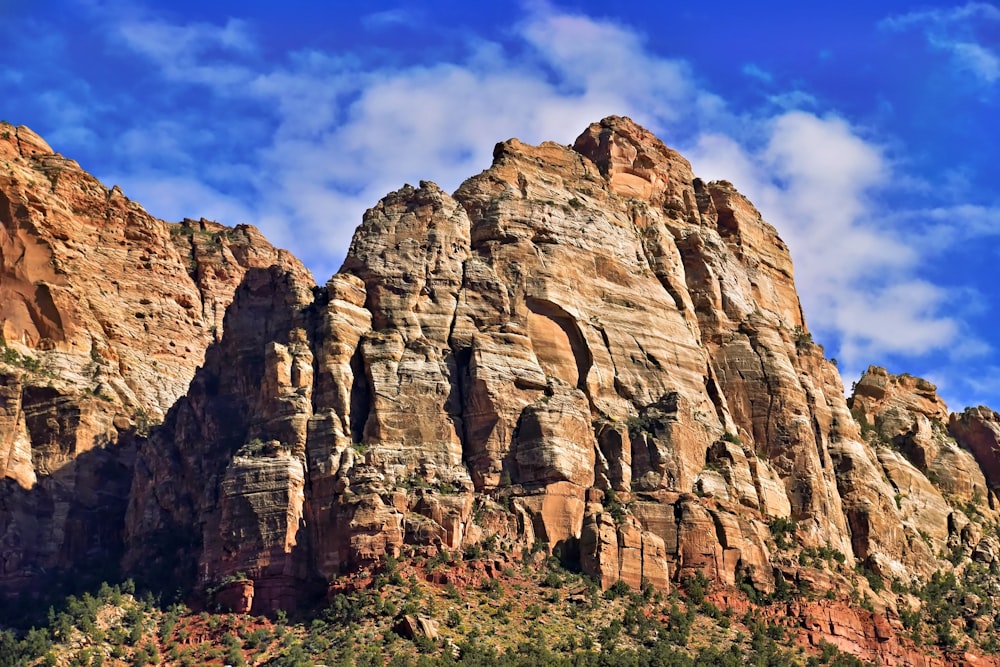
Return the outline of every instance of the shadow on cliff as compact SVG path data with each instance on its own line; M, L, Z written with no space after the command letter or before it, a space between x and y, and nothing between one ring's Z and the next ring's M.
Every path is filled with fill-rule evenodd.
M164 421L137 451L123 565L126 574L134 577L138 587L153 591L166 599L180 589L194 606L202 602L209 592L233 579L248 575L259 587L257 598L283 598L308 576L311 542L300 524L296 545L290 551L272 554L274 562L244 557L248 545L265 543L256 521L258 508L241 493L244 483L233 471L234 456L259 463L269 459L270 442L291 443L294 435L287 411L296 412L273 393L275 355L291 344L292 332L309 327L307 308L316 295L289 272L275 267L248 270L225 314L223 338L207 347L203 366L196 372L187 392L170 408ZM226 523L236 516L252 517L235 531ZM290 604L277 603L272 608L289 608Z
M123 581L119 563L124 550L124 522L133 475L132 465L139 438L132 430L120 434L118 441L101 443L93 449L81 453L50 474L41 476L32 488L26 489L11 479L0 479L0 606L0 625L23 628L44 625L50 605L58 609L67 596L97 591L102 582L115 583Z

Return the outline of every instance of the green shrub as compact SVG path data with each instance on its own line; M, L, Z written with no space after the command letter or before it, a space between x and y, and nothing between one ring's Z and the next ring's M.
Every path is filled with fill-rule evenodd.
M697 606L701 605L704 601L710 582L701 571L697 571L694 576L688 576L682 579L681 584L689 600L693 605Z
M810 348L814 343L812 335L800 326L796 326L793 332L793 337L797 351L801 352Z
M620 579L605 591L604 596L605 599L610 600L628 596L632 589L626 583Z
M878 593L884 589L884 582L880 576L870 568L863 566L859 566L858 570L860 574L862 574L868 582L873 592Z
M791 545L790 538L793 538L798 528L797 523L789 518L783 517L775 517L769 522L769 527L778 549L788 549Z

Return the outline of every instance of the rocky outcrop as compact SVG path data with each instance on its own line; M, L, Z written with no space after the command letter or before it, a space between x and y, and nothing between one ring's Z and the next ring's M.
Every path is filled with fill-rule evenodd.
M113 566L122 548L123 519L131 480L135 444L185 392L208 346L223 334L223 315L248 268L279 264L307 280L308 272L290 254L273 248L253 226L231 228L205 220L169 224L152 217L115 187L108 189L25 127L0 126L0 329L2 336L0 431L0 591L38 589L33 579L46 571L81 567L84 560Z
M891 485L910 550L905 569L883 574L905 578L917 574L926 575L943 566L936 557L965 548L971 554L982 535L981 525L990 525L998 521L997 500L986 475L991 471L976 455L976 439L963 427L974 410L967 411L965 416L953 415L950 420L947 408L930 382L908 375L894 375L881 368L872 366L856 384L850 402L852 413L860 424L867 443L875 450L883 474Z
M668 557L677 553L668 554L666 545L662 537L647 529L635 518L622 515L620 511L605 512L602 505L588 506L582 530L580 545L581 566L584 572L594 577L605 590L620 580L636 589L647 584L663 591L669 590L671 574L669 570Z
M222 334L222 319L233 293L248 268L280 264L308 277L303 266L286 252L273 248L255 228L247 225L231 228L204 220L172 224L155 219L115 187L109 190L74 162L54 152L42 139L24 127L5 126L0 145L0 247L3 257L0 319L5 345L38 359L41 369L121 404L127 410L148 410L151 417L162 416L185 391L209 344Z
M877 367L871 367L855 385L850 407L864 430L875 434L874 440L897 449L924 475L933 480L936 486L959 501L995 505L983 471L991 471L985 460L977 459L969 438L962 438L962 447L956 439L961 417L950 420L947 407L937 395L934 385L922 379L907 375L892 375Z
M972 455L981 469L989 488L991 502L990 506L996 508L996 502L992 496L1000 483L1000 415L984 405L966 409L962 414L951 414L949 421L950 431ZM979 490L981 497L984 491Z
M127 523L133 547L125 561L126 569L147 569L155 562L157 571L174 574L180 584L191 584L193 577L221 571L226 575L210 579L214 585L238 572L253 573L253 604L279 608L294 607L296 591L283 585L286 575L299 580L307 574L299 530L304 513L306 433L311 411L309 396L313 386L312 355L302 336L300 312L312 299L311 285L294 273L276 266L249 270L226 316L224 327L235 332L208 350L205 363L214 373L198 372L189 390L143 447L136 467ZM266 574L274 574L270 595L261 594L269 588ZM142 553L135 550L135 539L141 539ZM180 443L199 443L195 446L177 447Z
M456 549L492 536L529 547L537 541L566 558L576 558L605 585L651 581L659 585L700 572L730 586L747 580L766 593L773 588L771 520L794 521L801 544L901 566L907 546L891 487L847 409L839 376L806 332L786 247L753 207L726 182L703 184L683 158L626 118L609 118L586 129L574 146L498 143L492 167L448 195L431 183L403 187L367 212L340 272L314 293L292 272L249 275L224 322L227 334L165 424L141 451L128 521L129 563L148 562L159 536L185 534L192 548L173 566L207 589L241 571L260 586L287 590L398 554L403 547ZM267 596L253 595L255 610L268 609Z
M658 588L705 577L723 591L743 590L741 599L787 600L791 588L824 597L788 611L814 643L823 637L870 659L910 659L890 622L915 604L897 591L940 571L977 572L1000 559L1000 544L988 528L995 523L1000 419L985 407L950 417L932 384L870 368L846 401L838 370L812 339L796 294L789 250L752 204L725 181L703 183L681 156L627 118L610 117L587 128L572 146L500 142L491 167L448 194L428 181L392 192L365 214L341 270L322 286L246 228L224 229L206 221L173 226L154 220L116 191L106 191L22 129L7 147L19 169L62 169L51 181L52 221L74 210L104 212L54 231L33 218L29 190L9 182L4 267L11 266L5 333L26 372L10 371L2 389L3 469L10 485L33 490L58 473L86 470L78 452L96 448L122 468L118 486L131 481L128 505L112 518L125 524L125 569L156 572L171 586L194 586L228 609L256 613L300 605L348 572L366 571L404 553L427 557L489 545L507 554L547 552L578 565L607 588L617 583ZM52 556L5 545L46 542L17 503L6 502L4 555L12 573ZM96 269L92 254L70 252L91 243L101 249L100 263L124 271L84 285L76 276ZM76 368L46 394L31 373L62 368ZM170 405L162 425L138 439L139 408L155 420ZM496 558L469 577L499 577L509 560ZM188 356L157 352L180 335L190 342ZM93 289L117 289L97 307ZM841 612L849 599L870 611ZM90 508L70 492L66 506ZM94 364L80 371L78 349ZM144 270L152 286L138 297ZM87 498L90 477L76 486Z

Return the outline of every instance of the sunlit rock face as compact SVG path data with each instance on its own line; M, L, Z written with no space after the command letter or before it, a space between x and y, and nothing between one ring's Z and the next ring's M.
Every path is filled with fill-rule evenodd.
M122 548L124 516L135 457L135 443L185 394L208 346L223 335L223 316L247 270L277 264L304 278L309 274L289 253L275 249L255 228L244 225L232 228L204 220L171 224L154 218L114 186L110 190L27 128L0 123L0 327L4 350L0 379L0 592L35 591L62 570L79 570L88 562L111 577Z
M934 572L1000 563L996 486L1000 481L1000 417L985 406L950 415L930 382L871 367L845 400L841 377L810 335L796 295L789 250L752 204L725 181L701 182L685 159L627 118L611 117L587 127L573 145L497 143L492 165L449 194L427 181L392 192L365 214L341 270L320 287L295 259L246 226L230 228L205 220L165 223L91 177L26 128L0 125L0 593L32 592L54 573L103 571L118 566L165 589L192 590L241 614L286 609L315 601L344 574L363 572L393 557L426 557L489 543L505 555L487 568L499 574L511 560L549 551L608 586L667 588L703 574L722 596L750 586L761 595L797 586L823 596L861 590L878 613L823 598L786 610L800 619L813 644L828 640L869 660L903 665L915 655L898 640L895 624L902 598L868 589L861 571L905 585Z
M206 589L241 572L240 595L258 611L293 602L311 585L412 549L456 549L496 535L511 552L538 543L579 563L608 587L617 581L659 585L697 571L728 584L749 580L766 592L773 584L770 520L795 520L800 541L855 557L902 563L906 531L885 527L902 519L878 456L849 413L838 373L809 337L795 290L787 247L751 204L728 183L702 183L682 157L629 119L612 117L588 127L574 145L498 143L492 166L450 195L428 182L394 191L365 214L340 273L316 291L302 274L278 268L248 273L224 321L225 335L163 425L140 451L127 522L128 566L158 558ZM149 548L169 537L181 544L165 555Z
M977 461L977 438L962 426L971 422L967 416L950 415L931 382L908 375L895 375L872 365L855 385L850 403L852 413L861 427L866 443L874 448L884 477L892 487L894 501L900 512L900 526L883 525L879 530L902 530L909 547L902 557L906 573L927 575L945 565L936 557L950 551L957 543L971 540L972 521L991 523L997 521L997 501L988 477L990 467ZM976 543L968 545L971 551Z
M1000 419L985 407L950 416L930 383L872 367L845 401L840 375L810 335L796 293L788 248L750 202L726 182L701 182L685 159L628 118L610 117L585 129L573 145L498 143L492 165L449 194L428 181L390 193L366 213L340 271L319 287L297 261L267 244L252 227L226 228L204 220L173 225L152 218L116 189L108 190L23 127L0 140L5 169L0 175L1 329L8 348L0 375L0 462L5 484L0 511L0 583L14 591L45 568L75 566L87 559L117 559L133 575L154 570L173 583L217 594L215 602L245 613L287 609L323 595L329 582L399 555L427 556L488 541L513 558L540 548L578 565L605 586L650 584L660 589L699 573L728 588L750 585L763 594L798 581L818 594L853 586L854 565L905 582L961 560L996 558L1000 545L983 528L996 520ZM840 564L823 570L800 555L809 550ZM859 630L857 645L890 645Z

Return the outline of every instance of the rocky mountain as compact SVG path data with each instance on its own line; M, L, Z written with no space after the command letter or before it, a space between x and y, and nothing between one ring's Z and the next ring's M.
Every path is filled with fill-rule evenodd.
M305 282L311 278L302 265L286 252L273 248L255 228L245 225L232 228L204 220L171 224L153 218L115 186L109 190L72 160L57 154L29 128L0 125L0 314L3 359L0 380L0 590L28 590L60 569L76 569L82 561L102 561L121 552L124 513L131 484L135 438L146 434L185 392L209 345L223 336L223 316L247 270L278 265Z
M982 407L951 416L930 383L872 367L847 398L837 368L811 338L796 292L788 248L750 202L725 181L704 183L685 159L628 118L610 117L587 128L572 145L499 143L491 167L449 194L427 181L392 192L366 213L340 271L319 288L298 262L271 247L251 228L156 221L114 189L109 192L22 127L7 133L2 184L4 333L11 359L4 386L5 488L0 518L6 582L33 568L75 564L90 547L121 547L126 572L152 572L239 612L262 613L308 605L348 578L402 559L420 562L487 545L497 558L488 569L427 571L438 583L468 583L468 577L502 577L504 566L547 552L596 579L604 590L623 585L669 591L679 582L706 579L730 609L769 600L803 644L833 643L845 651L886 664L945 664L917 645L914 614L937 607L916 594L945 574L983 583L935 635L945 650L981 653L998 628L993 605L1000 591L989 575L1000 567L996 488L1000 480L1000 416ZM89 497L103 474L115 479L114 512ZM72 541L74 513L116 518ZM99 462L114 472L82 465L84 451L108 452ZM165 414L162 424L148 430L138 417Z

